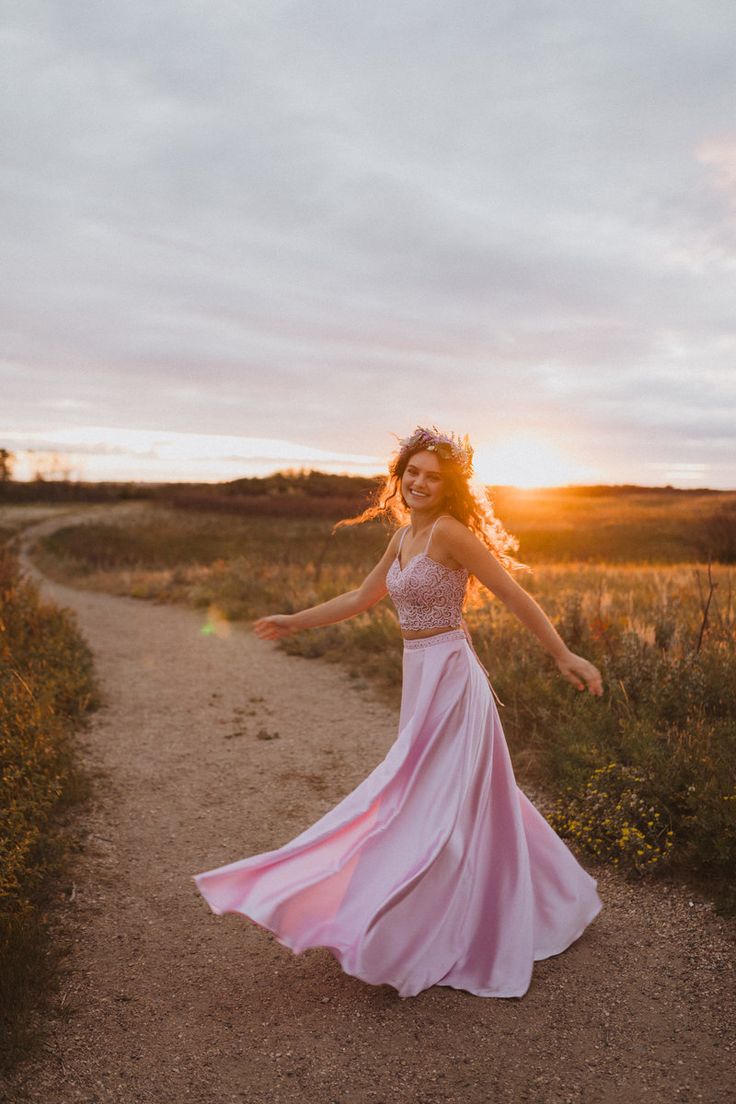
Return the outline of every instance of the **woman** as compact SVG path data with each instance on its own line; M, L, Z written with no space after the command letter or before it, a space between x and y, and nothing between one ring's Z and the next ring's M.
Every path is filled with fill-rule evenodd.
M559 672L579 690L602 695L601 675L594 665L570 651L536 602L501 565L518 566L508 553L517 544L494 517L484 494L472 490L472 452L468 440L419 427L400 446L376 505L346 525L384 514L411 519L392 537L382 558L357 589L297 613L262 617L253 627L260 639L274 640L302 630L342 621L366 610L389 593L397 610L404 640L403 685L398 737L384 760L352 793L302 834L280 848L196 876L195 883L215 913L239 912L266 928L296 953L314 945L330 948L345 972L372 984L387 983L407 998L437 983L482 996L522 997L530 985L534 961L558 954L576 940L602 907L596 884L516 784L492 690L462 621L462 607L471 575L501 599L554 657Z

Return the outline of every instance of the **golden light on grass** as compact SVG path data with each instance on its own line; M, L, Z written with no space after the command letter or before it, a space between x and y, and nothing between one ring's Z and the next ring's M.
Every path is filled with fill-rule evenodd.
M478 479L486 484L510 485L525 489L556 486L596 479L597 475L594 471L577 462L539 435L521 433L504 437L494 444L482 445L475 451L475 468Z

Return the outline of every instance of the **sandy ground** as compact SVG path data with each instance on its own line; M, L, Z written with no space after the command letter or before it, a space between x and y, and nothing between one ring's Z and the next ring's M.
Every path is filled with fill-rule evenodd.
M560 956L536 964L531 988L522 999L483 999L439 986L404 1001L390 987L371 987L343 974L327 950L311 950L298 958L241 916L215 917L196 892L191 874L285 843L351 790L384 755L395 736L397 713L334 666L285 655L242 628L205 632L202 614L46 584L47 594L74 611L95 653L106 702L83 737L83 757L98 777L94 805L84 816L85 848L75 860L58 920L74 948L43 1048L4 1090L6 1100L56 1102L303 1102L310 1104L477 1102L734 1102L735 1047L734 923L715 916L709 903L678 886L628 884L620 875L582 860L598 881L604 909L579 940ZM34 533L61 523L53 519L34 527Z

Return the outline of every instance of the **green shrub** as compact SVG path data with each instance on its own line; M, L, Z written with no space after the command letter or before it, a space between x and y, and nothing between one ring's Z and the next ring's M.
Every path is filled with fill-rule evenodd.
M639 872L667 860L672 850L674 832L666 808L660 806L648 780L642 772L632 767L613 762L605 766L596 768L589 777L581 794L573 793L557 801L547 818L559 833L570 838L597 858L615 865L625 865Z

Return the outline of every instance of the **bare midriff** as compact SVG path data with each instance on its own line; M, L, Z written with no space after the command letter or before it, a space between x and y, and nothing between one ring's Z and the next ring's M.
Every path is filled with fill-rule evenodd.
M415 631L409 630L403 631L401 636L405 639L418 639L433 636L456 630L461 626L447 626L432 629Z

